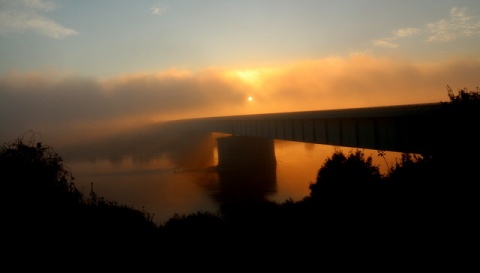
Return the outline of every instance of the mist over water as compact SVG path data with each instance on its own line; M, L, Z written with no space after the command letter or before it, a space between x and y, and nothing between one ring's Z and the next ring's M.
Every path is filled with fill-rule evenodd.
M249 200L260 199L274 201L280 203L288 199L299 200L309 194L309 184L315 181L317 172L326 159L337 149L347 152L355 148L342 147L287 141L274 140L276 168L252 173L218 173L213 169L218 163L218 155L216 137L228 136L224 134L150 129L145 131L92 143L78 144L74 146L62 148L62 155L75 178L75 184L87 197L92 187L99 197L142 210L154 215L154 220L158 223L163 223L176 214L182 215L203 211L216 212L222 203L231 200ZM387 152L385 158L378 157L378 151L363 149L365 156L371 156L375 165L379 165L381 172L386 172L388 167L392 165L399 153Z

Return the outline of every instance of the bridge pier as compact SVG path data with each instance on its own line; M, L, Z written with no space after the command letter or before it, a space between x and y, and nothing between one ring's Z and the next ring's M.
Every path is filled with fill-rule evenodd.
M242 171L267 170L275 170L276 166L276 162L274 146L274 140L266 138L242 136L227 136L217 138L218 156L218 160L217 171Z

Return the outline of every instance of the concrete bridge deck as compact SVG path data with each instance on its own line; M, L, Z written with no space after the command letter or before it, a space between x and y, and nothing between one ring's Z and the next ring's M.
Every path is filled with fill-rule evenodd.
M442 128L440 124L442 106L439 102L429 104L405 105L391 106L311 111L230 116L201 118L187 120L192 126L206 130L240 136L245 136L294 141L341 146L414 153L429 153L434 149L436 144L435 140Z
M472 145L477 143L479 135L477 128L480 123L480 109L463 109L439 102L433 103L356 108L327 110L260 114L197 118L176 121L177 125L206 131L230 134L234 136L242 136L295 141L339 146L421 154L432 154L439 153L446 148L450 151L457 149L455 145L467 147L468 143Z

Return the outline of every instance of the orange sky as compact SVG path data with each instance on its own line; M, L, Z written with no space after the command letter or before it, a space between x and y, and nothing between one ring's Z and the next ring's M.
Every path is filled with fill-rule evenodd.
M0 77L1 127L10 130L2 130L1 137L8 140L19 136L29 129L45 133L50 137L57 135L64 139L72 139L82 136L104 135L154 121L211 116L315 110L448 101L446 85L451 86L455 90L466 87L473 91L478 85L478 72L480 68L480 60L456 60L433 63L416 64L405 61L379 58L367 55L354 55L344 58L337 57L280 64L273 67L251 67L239 69L210 68L194 72L173 69L157 73L144 73L128 74L101 80L64 75L57 73L10 73ZM250 95L254 100L248 101Z
M0 141L14 140L28 130L40 132L46 139L59 143L111 134L155 121L212 116L329 109L424 103L448 101L446 85L456 90L464 87L474 91L480 84L480 2L467 0L386 1L362 0L314 1L267 0L223 1L133 1L123 0L90 1L19 0L0 2Z

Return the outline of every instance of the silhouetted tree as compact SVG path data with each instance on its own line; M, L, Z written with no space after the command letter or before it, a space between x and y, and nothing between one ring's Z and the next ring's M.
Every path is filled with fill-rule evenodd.
M36 209L56 209L74 206L82 202L82 194L78 191L73 182L74 178L68 169L63 165L63 159L50 146L44 145L40 142L34 143L24 143L23 139L18 139L12 143L5 143L0 150L0 175L2 176L4 196L10 202L16 203L18 207L27 206L29 210Z
M346 155L341 151L335 151L332 156L327 158L317 173L316 182L309 185L311 191L310 194L313 198L322 198L333 195L348 195L350 199L354 195L360 195L375 190L381 180L381 175L378 166L373 165L371 156L366 157L362 151L356 150L355 152L351 151Z
M480 103L480 92L478 88L478 86L476 91L472 91L468 90L468 88L459 89L457 94L455 94L451 87L447 85L447 91L450 101L449 103L454 105L461 104L463 108L468 107L471 105L476 105L477 107Z
M395 184L396 188L395 190L404 190L408 187L410 191L412 185L418 189L420 189L420 185L428 186L426 183L435 181L438 177L435 172L437 171L434 167L434 163L431 156L424 156L416 154L402 153L399 161L398 158L394 165L389 168L386 178L391 184Z
M68 168L64 166L62 158L49 146L35 141L33 137L26 144L22 137L13 142L4 144L0 151L0 166L2 206L2 232L8 236L14 237L12 248L21 246L28 248L47 244L56 251L60 249L71 250L76 249L78 242L104 245L103 250L122 250L124 245L139 246L155 241L157 228L147 213L98 197L86 203L82 194L74 185L74 179ZM61 251L56 253L65 253Z
M360 226L351 231L347 231L355 223L368 227L372 227L368 219L373 219L377 214L378 206L379 192L383 190L381 187L382 178L378 166L373 165L371 156L366 157L362 151L356 150L346 154L341 151L335 151L332 156L327 158L317 173L316 182L309 184L310 195L302 201L306 206L307 211L304 216L314 217L306 222L307 224L314 219L318 222L323 222L322 229L328 229L332 232L336 233L353 232L360 232Z
M477 169L480 164L480 132L478 122L478 117L480 117L480 92L478 87L476 91L469 91L467 88L459 89L456 95L448 85L447 87L448 95L451 102L442 103L443 109L443 122L448 125L449 130L444 130L439 137L442 142L447 144L444 149L437 153L435 158L438 170L444 180L453 181L457 183L466 183L465 187L477 183L479 177Z

